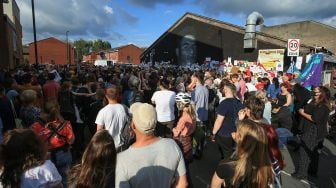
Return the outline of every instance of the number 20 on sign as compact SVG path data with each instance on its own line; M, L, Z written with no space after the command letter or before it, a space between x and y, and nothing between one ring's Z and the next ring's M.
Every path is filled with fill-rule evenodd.
M291 56L299 56L299 54L300 40L298 39L288 39L288 44L287 48L288 54L286 55Z

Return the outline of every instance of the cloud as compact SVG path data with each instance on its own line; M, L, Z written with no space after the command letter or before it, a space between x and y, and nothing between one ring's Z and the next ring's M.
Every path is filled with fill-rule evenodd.
M120 13L114 12L113 8L107 5L108 1L106 0L85 1L79 0L43 0L41 1L35 1L35 14L37 34L37 38L41 39L52 36L56 37L64 41L66 31L69 31L69 38L100 38L104 40L123 38L122 34L113 31L117 24L121 22L131 24L137 22L124 16L117 17L120 14L126 16L127 12ZM32 14L30 1L22 0L17 1L20 11L21 22L23 30L23 43L32 42L33 38Z
M322 22L328 25L330 25L336 28L336 14L335 16L328 18L323 19Z
M158 4L164 4L169 5L181 3L182 0L159 0L161 1L155 0L127 0L127 2L129 2L131 4L142 7L147 8L152 8L156 6Z
M193 0L198 6L203 7L204 12L210 15L215 15L226 14L237 15L241 14L245 15L245 17L254 11L260 12L265 18L288 21L288 20L293 21L312 19L322 21L322 20L335 17L336 13L336 0L325 0L321 1L309 0L284 0L280 1L276 0L257 0L259 1L251 0L212 0L210 4L208 0ZM331 22L334 23L335 21Z
M121 7L117 7L118 15L121 20L125 20L127 24L128 23L133 24L137 23L139 19L136 17L130 14L122 8Z
M165 13L163 14L170 14L174 12L171 10L167 10L163 12Z
M110 7L106 5L105 4L104 9L105 13L109 14L113 14L114 13L112 7Z

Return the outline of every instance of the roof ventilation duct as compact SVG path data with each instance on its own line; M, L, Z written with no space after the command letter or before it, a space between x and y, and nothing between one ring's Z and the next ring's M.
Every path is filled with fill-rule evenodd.
M259 25L263 24L264 20L262 15L260 13L256 12L252 12L248 17L246 21L246 28L244 38L244 49L254 49L257 47L256 38L256 26Z

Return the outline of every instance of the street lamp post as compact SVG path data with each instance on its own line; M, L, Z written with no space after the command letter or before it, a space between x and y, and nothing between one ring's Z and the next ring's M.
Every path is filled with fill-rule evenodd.
M67 58L66 59L68 65L69 63L69 49L68 36L69 31L66 31L66 43L67 45L66 50L66 54Z
M74 53L75 57L76 68L77 70L76 72L78 77L80 69L79 65L78 54L77 50L78 50L75 45L74 47L75 55Z
M38 55L37 44L36 35L36 31L35 16L35 11L34 4L34 0L31 0L32 8L32 12L33 26L34 40L35 56L35 65L37 69L38 67Z

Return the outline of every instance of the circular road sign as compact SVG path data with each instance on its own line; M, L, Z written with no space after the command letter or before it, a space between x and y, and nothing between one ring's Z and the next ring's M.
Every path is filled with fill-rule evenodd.
M295 39L291 39L293 40L290 40L288 44L289 44L289 50L292 51L297 51L300 45L299 46L299 41Z

